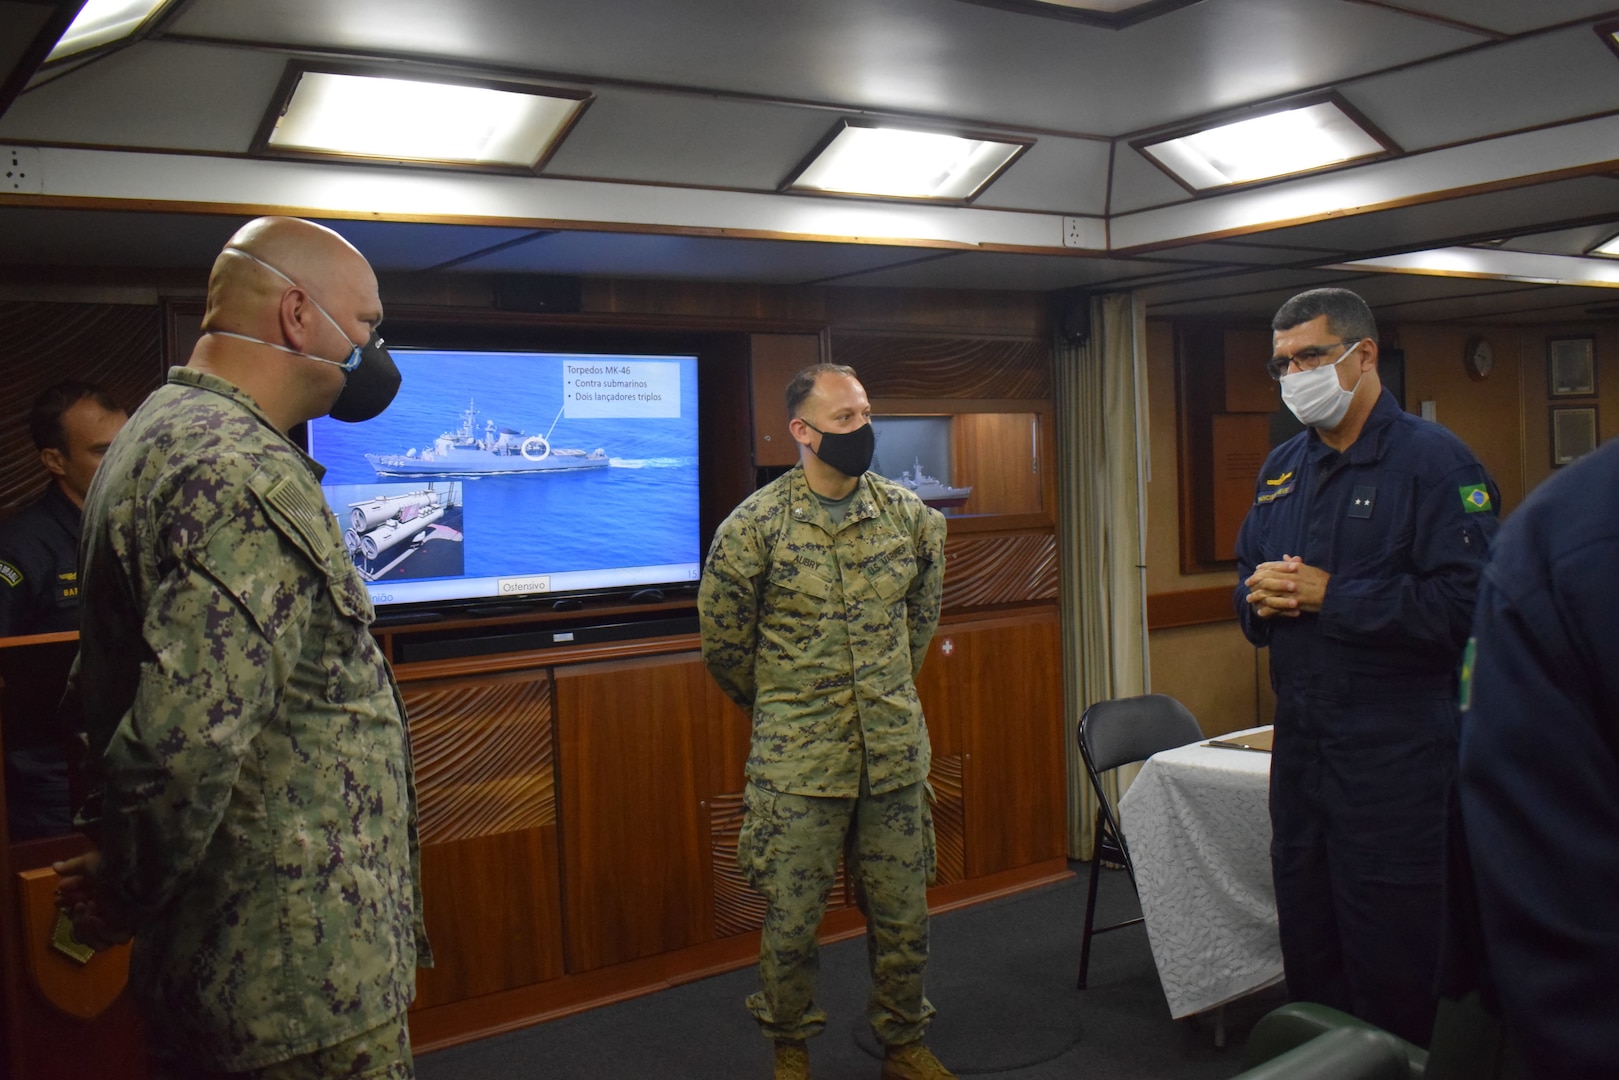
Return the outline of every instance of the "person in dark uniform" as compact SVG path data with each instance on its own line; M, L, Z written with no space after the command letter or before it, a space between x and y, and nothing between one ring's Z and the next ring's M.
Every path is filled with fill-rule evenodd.
M1502 530L1481 585L1464 681L1458 793L1476 896L1484 964L1511 1041L1531 1075L1544 1078L1619 1079L1619 701L1619 605L1614 602L1619 559L1619 441L1611 441L1539 486Z
M1255 500L1237 538L1239 581L1234 600L1244 633L1257 646L1271 647L1271 676L1277 699L1271 782L1272 860L1285 973L1291 996L1340 1008L1425 1046L1435 1011L1447 792L1454 776L1458 726L1457 671L1483 566L1497 525L1498 491L1470 450L1445 428L1404 412L1379 381L1376 325L1363 299L1345 290L1319 288L1290 299L1274 316L1271 374L1281 382L1282 397L1307 429L1271 451L1257 480Z
M29 417L31 435L52 482L38 499L0 524L0 638L78 630L78 547L82 506L91 480L113 438L128 417L105 390L86 382L67 379L48 388L37 397ZM71 832L63 735L54 720L66 670L57 678L6 679L6 785L9 828L13 840L32 839Z

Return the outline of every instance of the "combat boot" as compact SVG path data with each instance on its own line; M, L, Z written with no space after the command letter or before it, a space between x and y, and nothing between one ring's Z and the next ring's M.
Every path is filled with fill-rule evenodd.
M944 1067L930 1050L920 1040L908 1043L887 1046L880 1080L957 1080L954 1074Z
M805 1042L801 1040L779 1040L774 1042L774 1080L810 1080L810 1070L809 1057Z

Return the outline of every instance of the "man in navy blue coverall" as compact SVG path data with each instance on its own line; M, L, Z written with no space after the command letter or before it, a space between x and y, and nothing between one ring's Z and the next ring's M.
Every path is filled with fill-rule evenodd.
M1619 1079L1619 602L1619 441L1612 441L1539 486L1503 529L1479 592L1461 738L1459 794L1476 887L1486 964L1512 1041L1536 1078Z
M1280 380L1284 400L1307 428L1271 452L1257 480L1255 501L1237 539L1240 584L1234 598L1244 632L1255 645L1271 647L1271 681L1277 697L1271 781L1272 859L1285 973L1292 998L1336 1006L1424 1046L1434 1019L1447 791L1454 775L1458 726L1457 671L1496 520L1497 491L1469 449L1445 428L1406 413L1379 382L1377 328L1365 301L1346 290L1319 289L1291 298L1274 317L1271 374Z

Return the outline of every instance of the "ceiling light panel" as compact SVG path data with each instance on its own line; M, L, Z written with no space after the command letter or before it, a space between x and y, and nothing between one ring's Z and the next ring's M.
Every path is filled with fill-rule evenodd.
M118 41L135 33L156 13L171 0L87 0L47 58L47 62L59 60Z
M1591 254L1610 257L1619 258L1619 235L1616 235L1605 242L1598 245L1591 250Z
M531 171L540 166L587 104L591 95L580 92L513 84L427 80L359 72L305 69L294 71L281 106L272 110L259 152L299 156L324 156Z
M1134 146L1194 193L1288 176L1352 162L1386 156L1395 148L1338 100L1325 100L1154 140L1142 140Z
M964 133L952 133L879 126L845 120L783 186L783 190L969 203L1034 141Z

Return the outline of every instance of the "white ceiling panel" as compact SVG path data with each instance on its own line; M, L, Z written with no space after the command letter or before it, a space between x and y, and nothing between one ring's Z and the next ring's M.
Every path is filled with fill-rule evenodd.
M1370 254L1414 250L1438 245L1445 237L1482 239L1541 230L1546 226L1588 218L1610 219L1619 215L1619 179L1598 176L1407 207L1265 232L1264 239L1284 244Z
M1190 201L1193 196L1144 155L1125 142L1120 142L1115 149L1112 186L1109 198L1109 213L1121 214L1146 208Z
M685 0L678 4L653 4L640 0L552 0L544 5L485 0L459 0L454 4L384 0L283 0L274 4L247 4L234 0L195 0L172 26L176 33L377 51L400 56L465 58L514 68L604 76L858 107L1112 135L1360 74L1476 43L1480 35L1374 7L1331 0L1227 0L1198 4L1117 31L945 0L842 0L770 5L768 17L745 0Z
M947 258L928 260L848 277L832 284L864 286L1039 291L1093 286L1129 275L1174 271L1180 268L1144 260L1113 260L1071 257L1052 257L989 253L961 253Z
M286 66L286 57L231 48L208 48L143 41L23 93L0 120L0 141L32 141L246 153Z
M545 174L690 184L773 191L833 126L840 114L818 110L685 94L672 94L604 87L545 167Z
M623 233L560 232L519 244L457 266L462 271L564 274L717 281L754 281L781 284L797 284L916 258L925 253L897 247L742 240L685 236L652 236Z
M1588 253L1590 249L1619 235L1619 216L1613 220L1595 225L1557 231L1516 236L1501 243L1499 247L1509 250L1540 252L1552 254L1581 255Z
M1431 63L1353 82L1344 95L1399 146L1407 152L1613 110L1619 103L1619 55L1606 48L1589 27L1582 25L1445 58ZM1525 86L1535 86L1535 93L1524 93Z
M975 205L985 208L1052 210L1074 214L1102 215L1106 212L1105 199L1110 143L1105 141L1042 136L1003 174L994 181L976 201Z
M1391 0L1398 6L1408 10L1485 28L1501 33L1518 34L1574 20L1604 15L1614 10L1613 0Z

